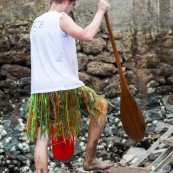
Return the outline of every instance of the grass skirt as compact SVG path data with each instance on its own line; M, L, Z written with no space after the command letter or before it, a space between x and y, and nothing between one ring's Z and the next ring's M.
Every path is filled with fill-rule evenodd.
M71 90L59 91L47 93L40 93L31 95L28 101L27 108L27 115L28 119L27 120L26 132L28 140L35 140L37 135L37 130L39 126L41 131L41 137L42 135L51 137L51 128L53 124L55 131L55 138L60 137L58 136L63 136L64 140L74 137L77 139L78 134L83 125L82 122L82 112L85 107L92 123L95 127L101 125L102 118L104 118L103 108L104 106L101 97L96 94L94 90L86 86L84 86L79 88Z

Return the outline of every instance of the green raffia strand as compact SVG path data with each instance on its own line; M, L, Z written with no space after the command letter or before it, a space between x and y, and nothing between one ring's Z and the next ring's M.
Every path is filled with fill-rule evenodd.
M44 109L43 105L44 107L44 103L43 94L40 94L41 99L40 97L40 103L38 103L39 105L38 104L38 109L42 110L41 111L40 113L38 111L38 114L40 114L40 123L41 132L40 139L42 135L44 130L43 128L44 126L43 122L44 123L43 115ZM39 115L38 115L38 116L39 116Z
M84 86L73 90L61 91L54 92L48 93L33 94L28 101L27 108L27 113L28 117L26 129L27 138L30 140L36 140L36 132L38 127L40 127L40 137L46 137L47 133L49 137L51 133L51 123L55 129L55 139L59 136L63 136L64 140L73 136L77 139L78 134L80 129L82 128L82 124L81 105L85 104L86 109L90 116L91 122L95 125L101 125L98 119L98 117L103 115L102 109L103 105L102 106L101 98L96 94L94 90L93 90L88 87ZM112 104L107 101L110 105Z

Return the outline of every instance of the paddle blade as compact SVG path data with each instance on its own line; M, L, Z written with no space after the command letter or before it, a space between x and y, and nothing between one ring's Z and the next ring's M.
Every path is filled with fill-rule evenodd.
M53 138L54 134L54 126L52 129L52 150L53 158L61 162L67 162L73 157L74 153L74 140L72 139L67 139L65 142L62 136L58 137L57 139Z
M137 141L139 141L143 139L145 135L146 131L146 126L144 118L141 111L134 98L131 94L129 90L123 84L121 94L120 111L120 115L123 126L124 129L128 136Z

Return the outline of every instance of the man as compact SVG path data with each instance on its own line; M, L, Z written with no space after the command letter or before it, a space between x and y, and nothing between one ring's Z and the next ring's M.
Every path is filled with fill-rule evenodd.
M51 0L51 6L49 11L37 18L35 20L31 29L30 37L31 45L31 96L28 102L28 107L27 136L31 141L36 139L36 143L34 157L37 173L48 173L48 155L47 148L51 134L51 127L54 126L55 132L55 137L63 136L64 140L71 138L73 136L77 139L78 132L81 127L82 118L81 111L81 104L85 105L90 117L90 122L88 132L88 140L86 149L86 153L83 166L85 170L95 170L97 169L102 170L107 169L112 166L112 164L101 161L96 157L96 149L98 141L104 128L108 104L104 99L99 96L91 89L85 86L83 82L78 79L78 66L77 61L75 39L86 41L91 41L96 34L100 26L103 17L108 8L108 4L106 0L101 0L98 4L98 9L91 23L86 27L84 29L77 25L68 14L73 11L73 7L76 3L76 0Z

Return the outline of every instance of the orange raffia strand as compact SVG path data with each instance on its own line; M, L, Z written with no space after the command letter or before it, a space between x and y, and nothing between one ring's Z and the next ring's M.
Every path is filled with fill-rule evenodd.
M36 117L37 119L36 113L37 109L36 111L37 108L38 96L35 96L35 99L34 97L34 95L32 100L35 102L31 104L34 104L34 107L32 111L33 112L32 119L32 126L31 124L32 127L30 128L33 128L31 131L32 137L34 135L34 136L37 134L32 134L35 130L36 126ZM32 131L33 131L33 132L32 133Z
M41 105L41 113L40 114L41 118L40 116L41 122L43 122L43 118L42 113L43 106ZM42 105L43 94L40 94L41 100L40 101L40 105L41 103ZM41 127L41 133L42 135L43 128L42 123L40 129Z
M65 112L67 124L67 132L69 129L70 125L69 124L70 120L69 117L68 104L68 91L66 91L65 94L65 109L66 111Z
M69 96L69 101L70 99L69 104L69 108L68 106L69 110L69 117L70 115L69 119L70 117L69 127L69 131L71 131L71 130L73 119L72 120L73 115L71 114L73 114L71 110L72 110L72 105L71 105L73 100L72 97L72 90Z
M90 115L90 117L92 124L95 124L93 120L91 109L89 107L88 101L89 103L87 95L83 92L82 92L84 99L87 109L87 110Z
M30 113L29 116L28 121L26 127L27 130L26 135L30 138L31 137L31 133L29 133L31 129L32 121L33 114L31 114L32 110L32 107L30 107L29 112ZM29 106L31 104L30 101L31 103L31 99L29 102Z
M59 113L60 103L59 96L59 92L55 92L56 97L52 98L54 99L54 112L55 124L54 122L55 128L54 126L55 130L55 136L53 137L57 136L56 133L57 135L57 131L58 129L58 136L61 134L59 134L61 130L61 122L59 121L58 120L59 115L60 117Z
M66 138L64 132L63 124L61 124L61 125L62 136L65 142Z
M50 124L51 126L50 121L50 116L51 112L50 103L50 96L48 96L48 115L49 119L48 124L48 129L49 131L48 132L50 137L51 131Z

